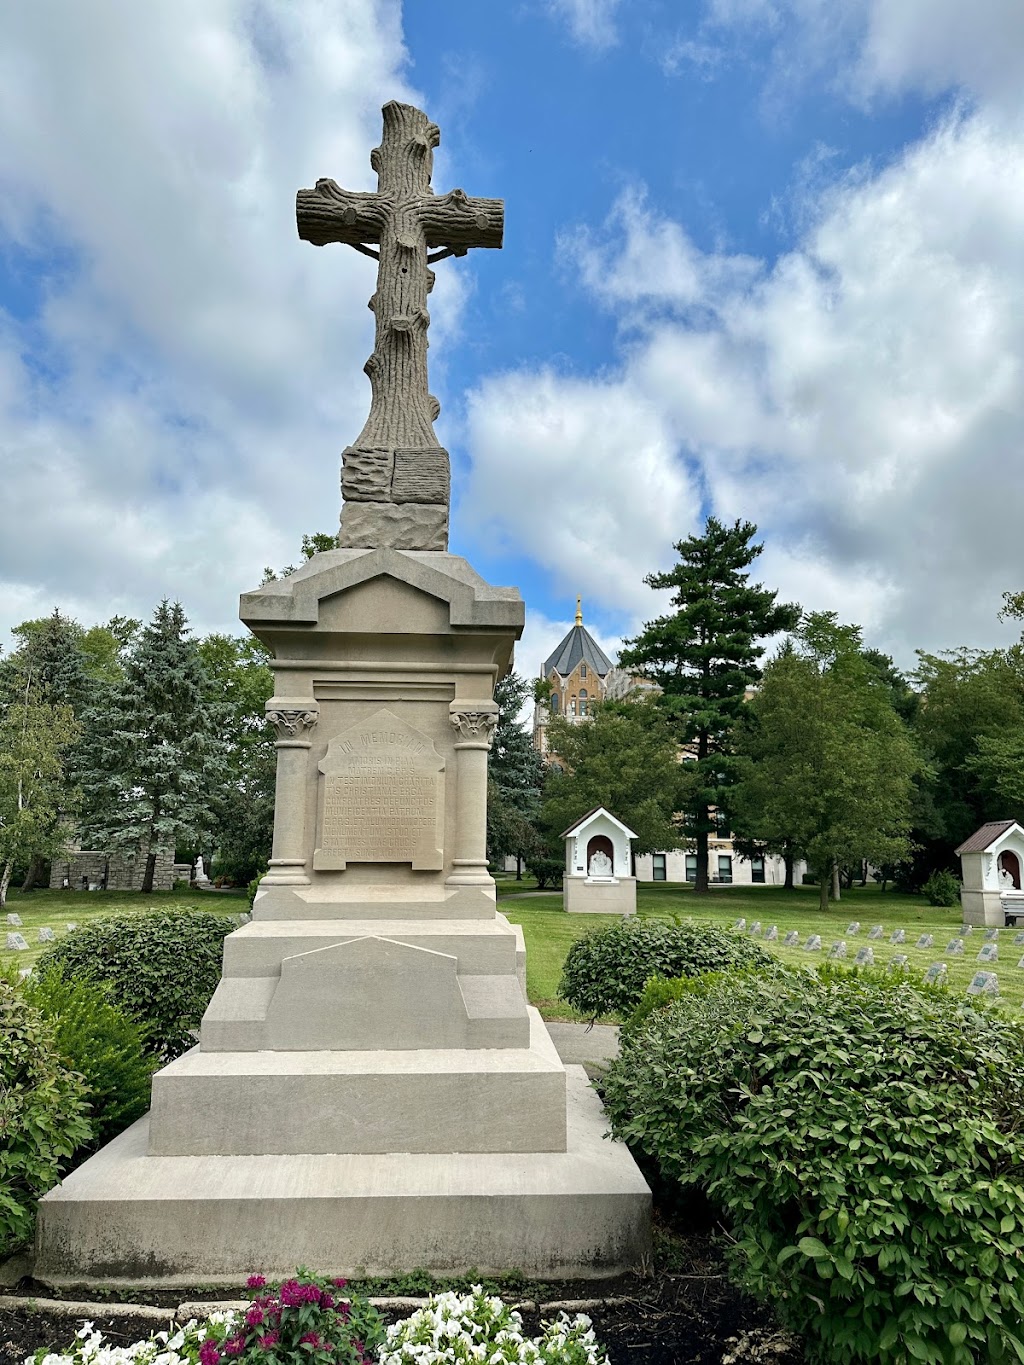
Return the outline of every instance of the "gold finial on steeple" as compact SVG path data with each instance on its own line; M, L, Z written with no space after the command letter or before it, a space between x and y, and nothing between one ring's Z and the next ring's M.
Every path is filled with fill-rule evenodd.
M575 625L578 627L582 626L583 622L582 607L582 601L581 596L577 596L577 606L575 620Z

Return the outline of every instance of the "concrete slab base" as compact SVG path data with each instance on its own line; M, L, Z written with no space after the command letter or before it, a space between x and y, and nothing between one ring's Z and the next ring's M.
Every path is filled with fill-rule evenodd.
M650 1191L625 1146L605 1138L607 1119L581 1068L568 1067L568 1140L566 1152L529 1154L150 1156L148 1115L98 1153L42 1199L39 1208L35 1277L55 1287L236 1285L252 1272L284 1277L300 1265L331 1275L386 1275L424 1268L436 1273L521 1271L532 1276L593 1279L622 1273L650 1257ZM458 1144L458 1118L452 1115L452 1142Z

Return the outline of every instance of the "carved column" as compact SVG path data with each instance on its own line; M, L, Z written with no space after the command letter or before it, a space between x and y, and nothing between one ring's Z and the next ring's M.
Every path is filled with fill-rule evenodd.
M276 729L277 761L273 849L264 881L264 885L308 885L305 821L307 770L307 752L312 746L311 733L319 718L315 703L291 707L270 706L267 711L267 719Z
M479 705L466 706L453 703L450 713L450 721L458 736L455 743L457 792L456 813L456 835L452 872L447 879L448 885L494 885L487 869L486 840L487 784L487 756L492 744L498 717L497 709Z

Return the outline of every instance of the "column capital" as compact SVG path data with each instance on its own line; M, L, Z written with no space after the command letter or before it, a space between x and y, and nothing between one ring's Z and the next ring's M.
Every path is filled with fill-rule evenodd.
M318 724L319 710L315 705L305 706L298 705L282 706L271 705L266 712L267 721L275 727L278 744L301 744L308 747L312 741L308 738L309 732Z
M455 747L472 747L486 749L491 748L498 719L498 710L485 710L472 708L450 710L449 717L450 723L457 732L461 743L457 742Z

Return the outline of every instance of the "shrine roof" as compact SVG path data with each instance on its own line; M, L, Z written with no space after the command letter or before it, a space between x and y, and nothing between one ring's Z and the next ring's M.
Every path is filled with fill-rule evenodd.
M985 823L954 850L957 856L967 853L977 853L985 851L1001 837L1015 826L1016 822L1012 820L1005 820Z
M573 626L545 662L543 672L546 679L554 669L563 678L571 674L580 662L584 662L600 677L604 678L614 666L584 626L578 624Z

